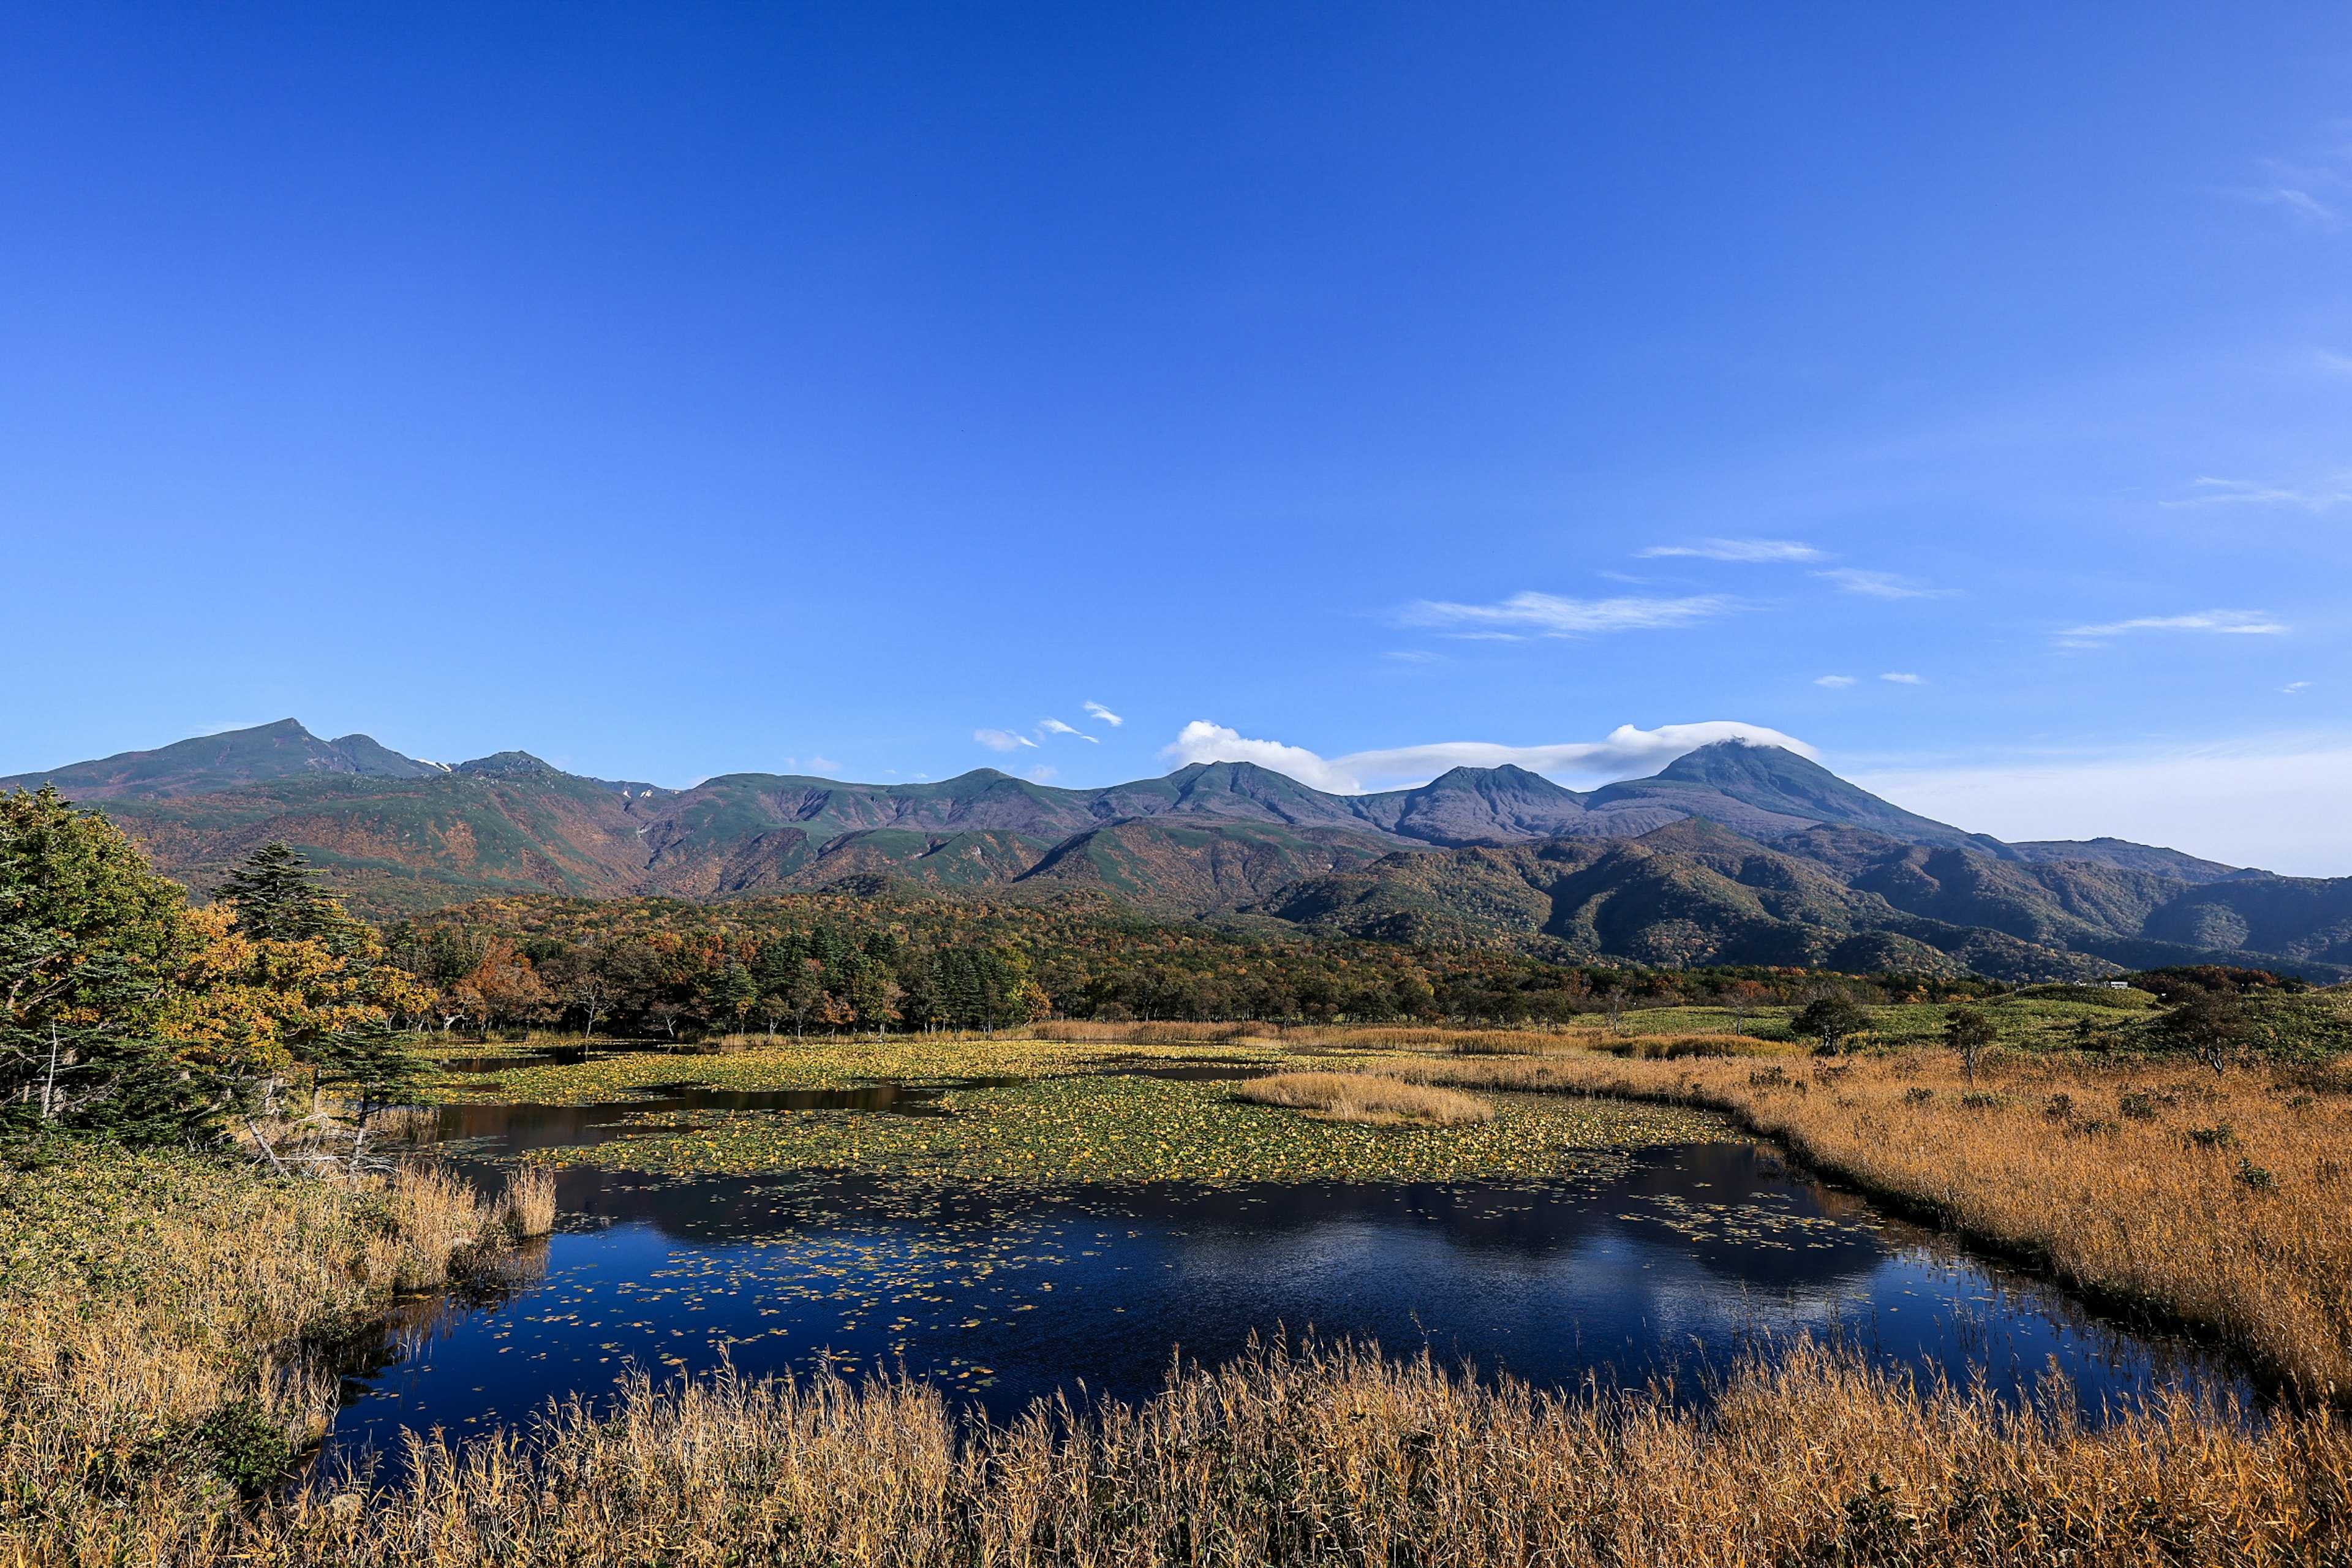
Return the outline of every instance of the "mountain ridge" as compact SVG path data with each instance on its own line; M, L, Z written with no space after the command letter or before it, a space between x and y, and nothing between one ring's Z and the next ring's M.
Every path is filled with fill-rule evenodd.
M259 843L279 838L308 853L356 909L380 920L503 894L661 895L707 900L887 879L959 893L1089 890L1162 920L1213 917L1375 936L1664 963L1782 962L2077 978L2122 963L2262 961L2320 978L2352 973L2352 880L2279 879L2119 839L2009 845L1905 811L1787 750L1726 741L1685 753L1653 775L1578 793L1519 767L1457 768L1412 789L1338 796L1249 763L1203 763L1103 788L1054 787L984 767L942 781L879 785L757 772L718 775L686 790L586 778L516 750L447 766L404 757L362 735L323 742L291 720L5 780L0 787L55 781L110 814L171 874L205 889Z

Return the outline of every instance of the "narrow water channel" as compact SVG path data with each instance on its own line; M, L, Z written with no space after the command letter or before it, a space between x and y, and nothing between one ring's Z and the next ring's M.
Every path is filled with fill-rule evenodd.
M812 1173L747 1178L668 1177L573 1166L558 1180L563 1224L501 1300L417 1303L394 1363L352 1385L331 1441L336 1455L396 1454L402 1426L467 1434L524 1420L553 1395L608 1393L625 1374L804 1369L824 1355L933 1378L1000 1420L1056 1390L1139 1398L1160 1386L1175 1354L1213 1363L1274 1332L1350 1337L1554 1385L1671 1378L1691 1398L1748 1348L1801 1329L1843 1335L1892 1362L2024 1396L2054 1370L2092 1412L2172 1380L2237 1390L2228 1368L2187 1344L2100 1320L2050 1286L1989 1264L1787 1166L1769 1145L1729 1141L1624 1151L1581 1173L1539 1182L1304 1184L1203 1189L1180 1184L918 1194L873 1176ZM467 1105L444 1110L437 1141L488 1186L499 1160L532 1149L631 1135L626 1118L656 1109L845 1109L877 1114L939 1114L937 1089L875 1088L742 1095L699 1089L592 1108Z

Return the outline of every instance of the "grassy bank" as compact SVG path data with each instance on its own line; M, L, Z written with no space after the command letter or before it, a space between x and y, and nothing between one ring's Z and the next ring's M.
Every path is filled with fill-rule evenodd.
M1969 1083L1958 1060L1937 1050L1883 1057L1767 1063L1738 1058L1623 1059L1587 1053L1538 1059L1428 1060L1383 1067L1407 1081L1446 1087L1570 1092L1720 1110L1822 1168L1920 1209L1976 1241L2027 1257L2077 1290L2150 1310L2206 1331L2266 1373L2321 1400L2352 1394L2352 1096L2330 1072L2241 1072L2220 1076L2177 1063L2131 1066L2010 1056Z
M565 1406L527 1433L504 1433L463 1448L429 1437L411 1450L414 1486L370 1497L329 1484L233 1526L186 1499L93 1522L91 1546L120 1561L477 1568L489 1563L965 1565L970 1564L1655 1564L2315 1563L2342 1561L2352 1482L2352 1440L2324 1414L2253 1426L2179 1402L2094 1430L2060 1402L2036 1414L2006 1413L1983 1395L1914 1385L1816 1346L1734 1375L1708 1417L1644 1393L1545 1394L1514 1384L1479 1386L1429 1364L1348 1351L1265 1352L1215 1371L1187 1371L1143 1405L1042 1409L1002 1429L959 1427L933 1389L912 1383L710 1383L633 1389L615 1410Z
M181 1152L132 1152L93 1143L20 1144L0 1152L0 1562L68 1562L73 1541L109 1512L187 1506L216 1509L271 1481L322 1435L336 1405L336 1359L364 1341L376 1309L394 1290L439 1282L457 1268L498 1266L515 1230L545 1229L551 1195L542 1176L526 1179L509 1205L494 1205L443 1173L417 1169L353 1184L258 1176L245 1163Z

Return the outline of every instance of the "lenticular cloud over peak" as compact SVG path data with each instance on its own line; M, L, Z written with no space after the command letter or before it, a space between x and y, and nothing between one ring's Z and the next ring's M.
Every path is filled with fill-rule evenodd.
M1363 752L1327 759L1310 750L1275 741L1246 738L1230 728L1197 719L1185 726L1160 756L1174 764L1241 761L1263 766L1328 793L1351 794L1421 784L1456 766L1492 767L1507 765L1596 783L1642 775L1702 746L1727 740L1780 747L1817 761L1816 749L1796 738L1764 726L1726 720L1664 725L1648 731L1622 724L1601 741L1522 747L1475 742L1451 742Z

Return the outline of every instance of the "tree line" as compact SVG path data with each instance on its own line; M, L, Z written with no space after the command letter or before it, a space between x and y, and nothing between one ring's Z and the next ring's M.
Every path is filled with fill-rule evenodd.
M378 935L319 888L299 857L279 844L258 850L215 890L210 906L192 908L185 889L154 873L136 846L100 813L78 810L47 788L0 795L0 1129L93 1131L134 1142L174 1142L208 1136L232 1118L271 1114L294 1087L331 1092L362 1119L383 1103L413 1099L414 1065L395 1029L424 998L412 975L388 961Z
M1417 947L1144 920L1094 895L1066 895L1034 905L883 889L864 893L811 892L702 906L673 899L572 900L540 896L488 900L387 928L387 948L433 1001L427 1026L489 1027L530 1023L650 1037L999 1027L1043 1017L1544 1026L1598 1013L1694 1003L1747 1008L1803 1002L1825 984L1819 970L1752 968L1671 971L1556 964L1508 952ZM1894 975L1840 979L1864 1000L1940 1000L1999 991L1991 983Z

